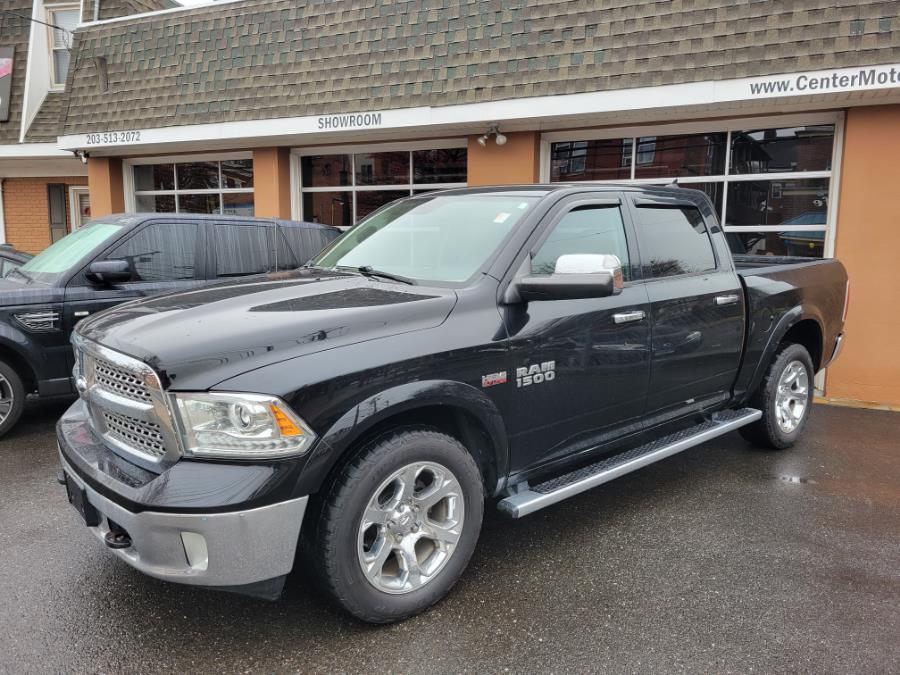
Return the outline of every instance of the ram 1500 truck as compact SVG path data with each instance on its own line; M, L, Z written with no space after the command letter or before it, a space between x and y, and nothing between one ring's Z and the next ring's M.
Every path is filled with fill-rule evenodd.
M22 415L27 394L43 398L74 395L71 377L73 355L69 340L73 327L81 318L131 299L200 286L210 280L299 267L338 236L338 229L320 224L225 215L167 214L121 214L103 217L62 238L35 257L31 257L0 280L0 437L12 429Z
M299 553L325 589L350 613L369 622L389 622L420 612L444 596L462 573L477 542L486 501L515 519L734 429L761 446L787 449L803 434L813 396L813 377L838 354L848 294L847 275L838 261L763 257L733 259L707 196L697 191L675 188L592 185L554 185L452 190L411 197L388 205L352 228L299 271L246 278L118 306L81 322L75 333L75 379L81 396L57 424L62 473L69 499L94 534L132 567L161 579L276 598Z

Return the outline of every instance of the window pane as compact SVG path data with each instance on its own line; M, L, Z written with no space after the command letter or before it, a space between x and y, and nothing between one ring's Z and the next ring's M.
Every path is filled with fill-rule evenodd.
M608 254L616 255L622 263L624 280L630 280L631 272L622 216L619 207L585 207L568 212L554 228L531 262L532 274L551 275L555 270L557 261L560 256L568 254Z
M303 220L342 227L348 227L353 224L352 209L352 192L312 192L303 193Z
M356 194L356 223L366 216L381 207L397 199L408 196L411 193L407 190L381 190L377 191L358 191Z
M773 255L780 256L798 256L816 258L822 258L824 253L825 230L810 232L793 232L789 231L777 232L727 232L726 237L733 254Z
M637 229L642 259L645 266L645 274L654 277L661 277L701 272L715 268L715 260L711 242L702 217L697 208L685 207L640 207L636 209L637 217Z
M387 185L408 184L410 180L409 165L410 156L409 152L387 152L355 155L356 185Z
M79 10L75 9L70 10L61 10L50 12L50 23L57 27L66 30L59 30L55 28L51 31L52 37L52 46L55 48L62 48L68 50L71 46L71 34L65 31L74 31L79 21Z
M155 224L145 227L106 256L107 260L126 259L132 272L132 281L168 281L193 278L197 233L197 225L188 223Z
M69 50L53 50L54 68L54 84L64 84L66 80L70 58Z
M731 173L739 174L830 170L834 131L834 125L811 126L732 132Z
M337 235L333 230L326 228L319 228L301 227L294 225L277 225L278 239L278 254L277 265L279 270L294 268L305 263L328 244L335 239Z
M623 139L580 141L553 143L551 147L551 182L623 179L631 179L631 163L632 139Z
M227 193L222 195L223 203L223 213L229 215L237 215L250 217L254 216L254 197L253 193Z
M270 259L268 237L270 233L268 227L245 225L222 225L215 225L216 277L239 276L269 271Z
M351 184L351 160L349 155L333 155L329 156L311 156L301 158L301 175L303 187L321 187L346 186Z
M174 190L175 186L174 175L174 165L170 164L158 164L156 165L134 165L134 173L135 191Z
M783 225L824 225L827 219L828 189L828 179L807 179L784 181L750 181L730 182L728 188L727 211L726 224L736 226Z
M194 162L192 163L181 163L176 165L177 179L177 187L179 190L218 189L219 185L218 162Z
M178 194L178 213L215 214L220 213L220 194Z
M253 187L253 165L251 159L241 159L237 160L226 160L221 162L222 182L222 187L227 188L249 188Z
M174 195L136 195L136 210L140 213L174 213L176 210Z
M635 178L645 178L718 175L724 174L725 164L726 134L722 133L658 137L645 137L638 139Z
M454 148L449 149L419 150L413 152L413 183L467 183L467 148Z

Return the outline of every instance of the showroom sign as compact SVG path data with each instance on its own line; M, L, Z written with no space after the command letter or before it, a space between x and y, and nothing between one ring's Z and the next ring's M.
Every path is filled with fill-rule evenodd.
M14 57L14 47L0 47L0 122L8 122L10 105L9 105L13 73Z

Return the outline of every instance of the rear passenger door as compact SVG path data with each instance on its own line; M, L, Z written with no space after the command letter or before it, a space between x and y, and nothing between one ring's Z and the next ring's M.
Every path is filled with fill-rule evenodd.
M274 242L274 227L272 223L260 222L245 223L235 222L217 222L210 225L210 234L213 245L210 247L213 255L210 267L210 279L220 279L244 276L274 271L275 267Z
M708 224L715 221L710 209L687 199L683 201L661 196L632 195L631 203L645 283L650 303L651 329L651 373L646 412L651 424L707 407L728 398L741 359L744 325L743 292L731 262L722 252L716 253Z

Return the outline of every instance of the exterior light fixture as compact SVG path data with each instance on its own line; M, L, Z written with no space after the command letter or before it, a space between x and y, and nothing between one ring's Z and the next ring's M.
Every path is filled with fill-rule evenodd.
M495 136L495 141L497 145L501 146L507 143L507 137L499 131L499 127L497 123L490 125L490 126L488 131L477 139L478 144L483 147L486 147L488 141L492 135Z

